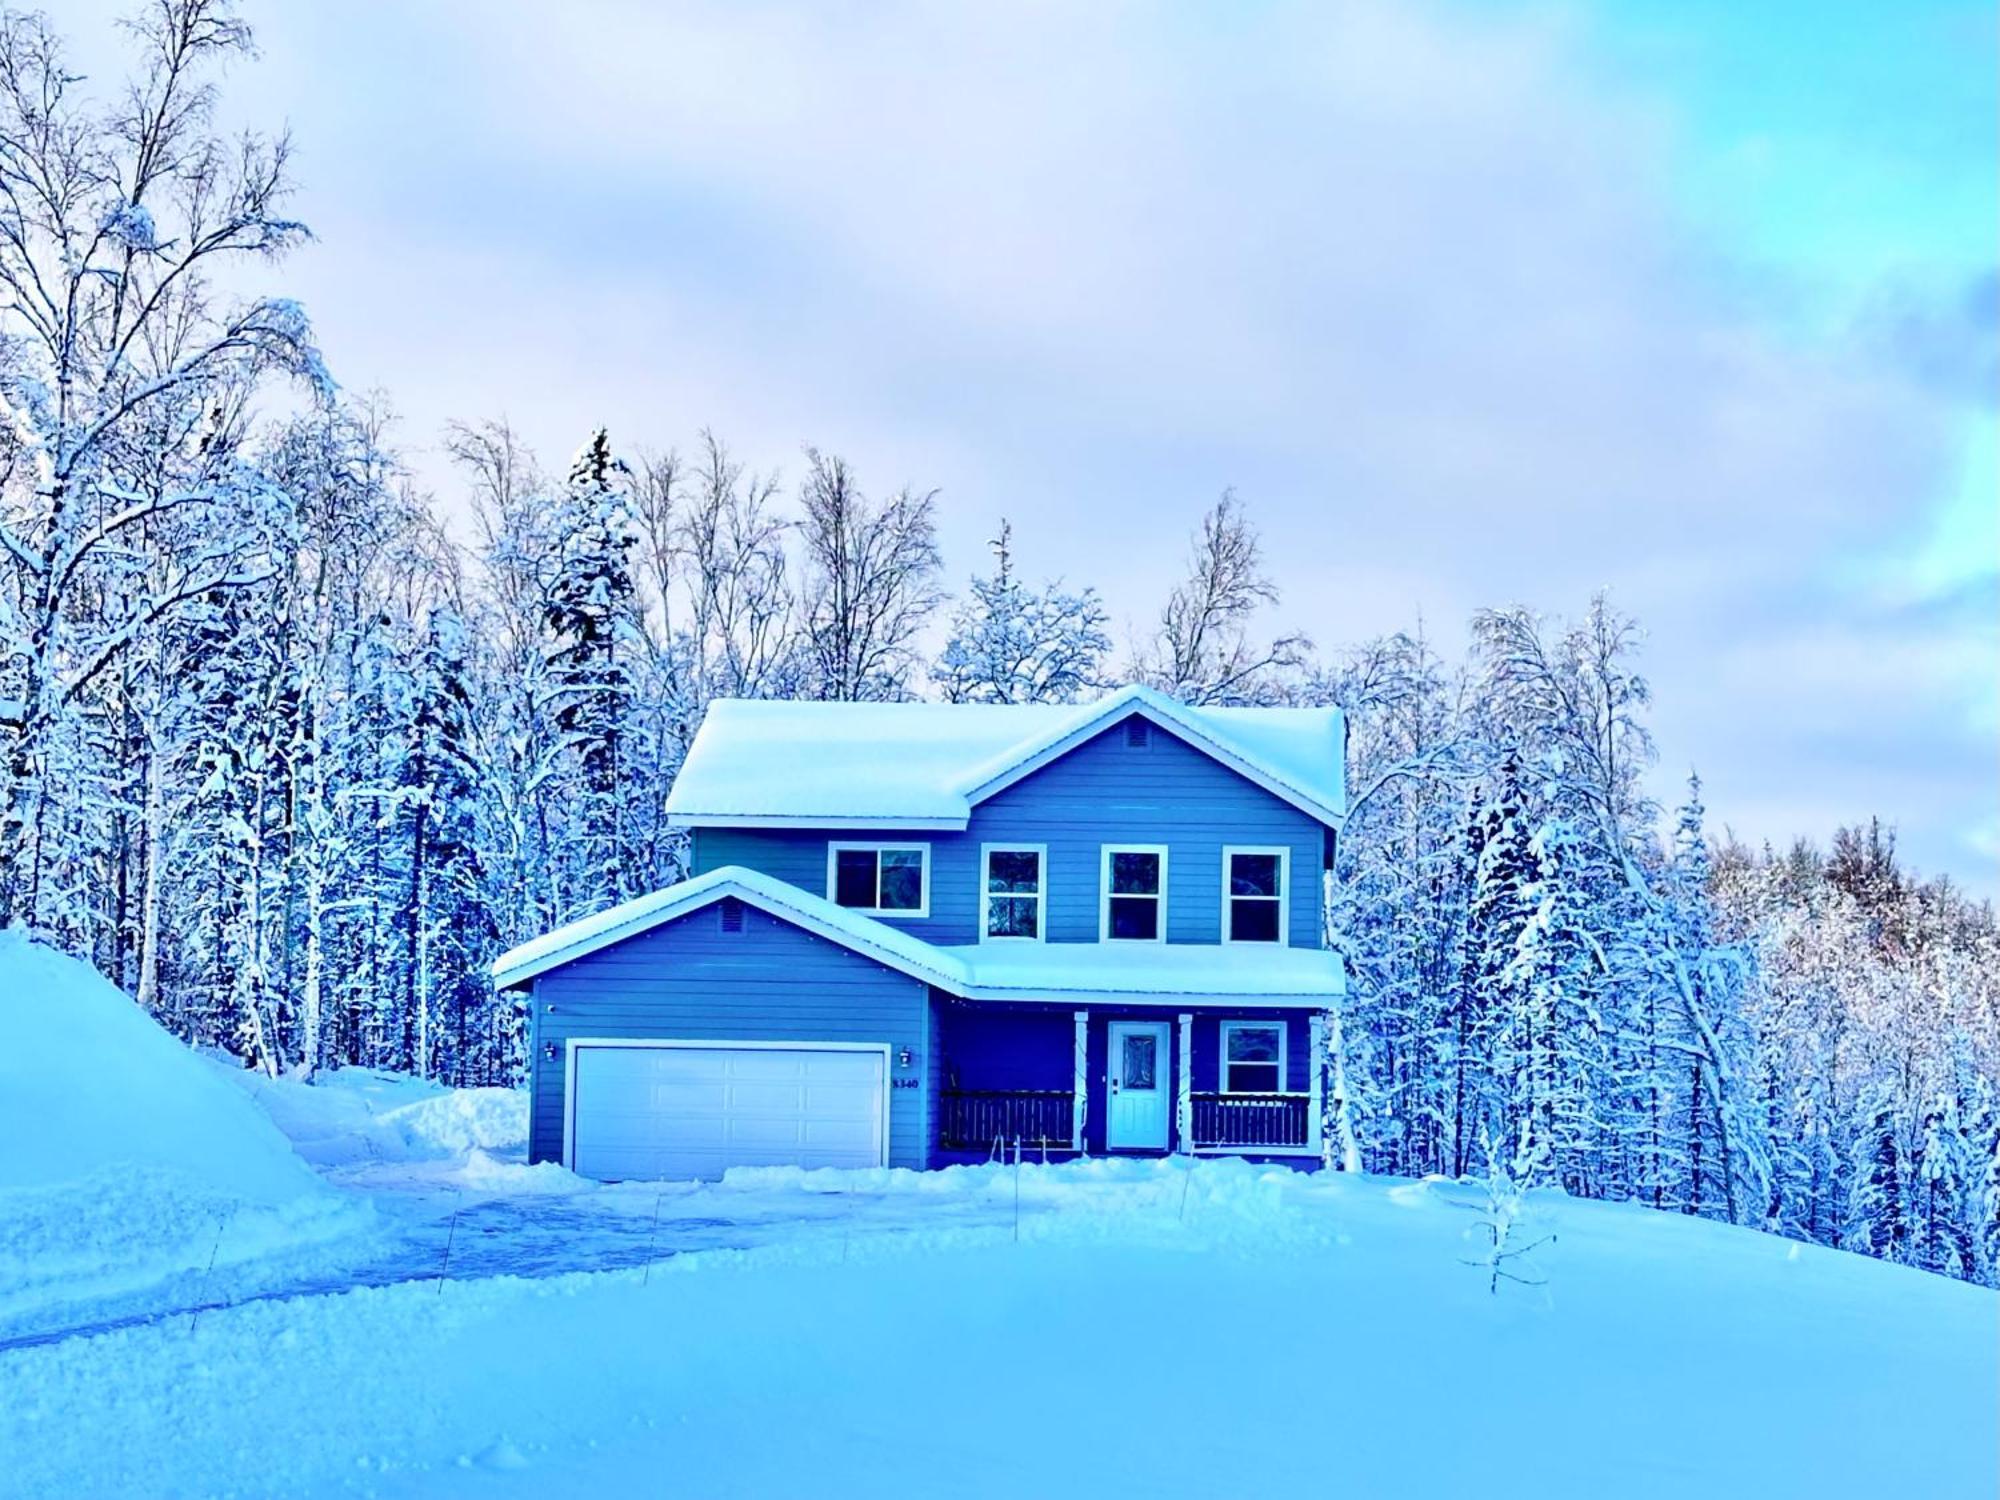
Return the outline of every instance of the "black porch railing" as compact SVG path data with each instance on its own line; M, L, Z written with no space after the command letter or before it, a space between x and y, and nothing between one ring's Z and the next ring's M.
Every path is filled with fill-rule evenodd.
M943 1149L990 1150L997 1140L1011 1146L1017 1142L1029 1150L1071 1149L1075 1094L1068 1090L947 1090L940 1092L939 1144Z
M1299 1149L1310 1145L1309 1095L1302 1093L1194 1093L1191 1098L1193 1115L1192 1126L1194 1148L1268 1149Z

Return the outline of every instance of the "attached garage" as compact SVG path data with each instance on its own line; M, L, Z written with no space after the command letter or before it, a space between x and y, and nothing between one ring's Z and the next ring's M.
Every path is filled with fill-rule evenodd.
M873 1167L887 1163L889 1054L886 1046L851 1043L701 1043L677 1040L571 1038L568 1045L565 1161L582 1176L600 1179L713 1179L732 1166Z

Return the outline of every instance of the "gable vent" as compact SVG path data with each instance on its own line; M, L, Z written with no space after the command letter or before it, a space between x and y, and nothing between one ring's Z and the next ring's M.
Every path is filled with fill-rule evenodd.
M1149 748L1151 726L1149 721L1139 716L1135 715L1125 720L1125 743L1128 748L1137 749Z
M745 927L745 915L743 903L729 898L720 904L720 916L719 921L720 931L726 934L741 934Z

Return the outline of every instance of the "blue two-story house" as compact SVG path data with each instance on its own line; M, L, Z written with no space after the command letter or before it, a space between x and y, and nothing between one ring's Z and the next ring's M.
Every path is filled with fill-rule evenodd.
M1081 707L720 701L710 708L667 806L691 837L691 878L518 947L495 963L496 982L531 991L531 1155L600 1179L712 1177L735 1165L930 1166L1013 1154L1222 1153L1309 1159L1320 1155L1325 1012L1343 989L1342 965L1322 944L1322 877L1344 809L1344 724L1336 709L1192 709L1138 687Z

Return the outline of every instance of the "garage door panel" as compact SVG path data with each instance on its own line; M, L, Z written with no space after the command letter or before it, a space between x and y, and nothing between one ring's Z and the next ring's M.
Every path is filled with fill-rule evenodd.
M733 1165L874 1166L884 1161L883 1117L886 1071L883 1054L874 1050L676 1046L615 1046L581 1043L575 1051L572 1111L572 1161L579 1174L602 1178L714 1178Z

